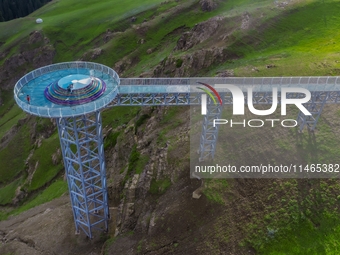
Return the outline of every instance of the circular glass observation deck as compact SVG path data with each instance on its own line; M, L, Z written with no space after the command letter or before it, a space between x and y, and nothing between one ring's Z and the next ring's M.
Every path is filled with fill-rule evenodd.
M14 90L14 96L17 103L24 111L34 115L53 118L77 116L99 110L107 105L117 96L120 80L116 72L110 68L100 64L88 62L67 62L46 66L35 70L22 77L16 84Z

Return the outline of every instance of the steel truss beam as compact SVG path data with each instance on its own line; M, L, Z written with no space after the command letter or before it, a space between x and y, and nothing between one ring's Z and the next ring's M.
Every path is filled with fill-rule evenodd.
M156 93L140 94L136 93L134 94L119 94L110 106L157 106L194 105L200 105L202 93ZM300 132L306 125L310 130L314 130L323 108L325 104L336 104L340 102L340 91L321 91L319 92L311 92L312 96L310 102L304 104L308 111L312 112L312 116L306 116L301 112L299 112L297 120ZM213 119L219 119L221 115L221 107L213 105L209 96L207 107L207 113L204 117L199 152L201 161L214 157L218 132L218 127L213 127ZM253 92L252 97L253 104L260 104L264 105L273 104L272 91L268 92ZM225 92L220 94L224 105L231 105L233 102L233 97L231 93ZM299 93L287 93L286 98L302 98L306 95ZM281 94L278 92L278 103L281 103ZM247 96L245 93L244 96L245 104L247 104Z
M150 105L154 106L171 105L190 105L191 99L190 93L156 93L148 94L140 93L132 94L119 94L113 101L114 106L146 106Z
M81 228L89 238L93 238L92 231L96 229L107 231L108 227L109 212L106 183L105 164L102 131L102 125L100 111L75 117L61 118L57 119L58 130L67 178L76 231L78 234Z
M315 128L324 106L331 94L330 92L312 92L311 99L309 102L304 104L305 108L313 115L306 116L303 112L299 111L298 115L297 120L299 126L299 130L301 133L303 129L306 125L310 131L314 131Z
M199 105L201 101L200 98L202 93L169 93L141 94L135 93L137 94L119 94L110 106L150 106L160 106L164 105L168 106L175 105ZM318 92L311 92L312 96L310 102L306 103L305 106L312 114L312 116L306 116L300 111L297 118L300 132L306 125L310 130L314 130L323 108L325 104L336 104L340 102L340 91L322 91ZM253 92L252 98L253 104L264 104L262 105L272 104L272 92ZM223 104L228 105L233 104L233 98L231 93L220 93L221 98L223 98ZM304 97L304 94L296 93L287 93L287 98L300 98ZM282 102L280 92L278 95L278 103ZM247 96L244 94L245 104L247 104Z
M117 106L160 106L164 105L168 106L175 105L199 105L201 101L200 102L201 93L151 93L147 94L141 93L131 93L127 94L118 94L117 96L108 107ZM253 104L272 104L272 96L271 92L253 92ZM329 93L329 95L324 103L327 104L335 104L340 103L340 91L321 91L319 92L312 92L312 94L320 94ZM232 93L219 93L223 101L223 105L229 105L233 103ZM304 97L304 94L296 93L287 93L287 98L299 98ZM278 102L281 103L281 96L282 95L278 94ZM245 100L245 104L247 104L247 97L248 96L244 95Z
M213 123L214 119L221 119L222 107L220 104L213 104L211 98L209 97L207 104L207 112L204 116L202 131L200 141L199 155L200 154L199 160L202 161L214 158L215 153L216 149L216 145L218 134L219 124L214 127ZM202 96L207 96L204 94L202 94Z

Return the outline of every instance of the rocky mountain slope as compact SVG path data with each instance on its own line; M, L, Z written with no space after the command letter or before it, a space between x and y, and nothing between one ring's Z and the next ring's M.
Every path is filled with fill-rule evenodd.
M103 112L104 137L111 218L109 235L97 233L92 241L81 235L75 236L56 129L54 121L25 115L15 104L11 91L16 81L28 71L55 62L81 60L103 63L115 69L121 77L239 76L335 75L339 70L336 37L332 31L338 27L336 15L339 5L336 1L225 1L211 0L189 1L146 1L144 6L133 6L127 14L116 14L120 19L111 21L113 9L98 7L95 21L88 17L88 29L79 29L72 18L83 18L82 8L64 7L65 1L52 2L29 17L0 26L0 146L0 202L2 206L0 216L1 254L270 254L270 248L287 240L299 247L320 251L324 249L325 237L312 237L317 245L288 239L296 233L303 241L311 238L304 232L323 231L330 225L338 226L339 184L337 180L203 180L189 179L189 109L182 107L110 108ZM232 160L248 164L253 163L252 158L270 154L271 160L278 161L284 155L288 161L297 157L306 162L313 160L332 162L339 158L340 152L336 145L340 141L339 122L339 107L327 107L315 134L287 132L275 130L264 135L260 132L232 131L229 136L231 143L228 154ZM44 27L16 24L34 19L37 15L44 15ZM327 11L330 19L309 19L317 11L320 15ZM339 231L328 231L329 243L337 239ZM262 145L262 154L256 154L258 144ZM320 22L327 22L327 28L321 29ZM329 244L332 251L338 251L337 246ZM314 45L324 44L324 48L310 47ZM117 3L113 0L98 4ZM310 40L300 40L301 34ZM21 32L14 36L10 30ZM279 248L288 254L287 247ZM98 24L98 17L106 21ZM274 141L268 145L268 136ZM126 1L127 6L136 2ZM194 190L199 199L193 197ZM73 14L67 16L69 9ZM246 158L242 155L253 155Z

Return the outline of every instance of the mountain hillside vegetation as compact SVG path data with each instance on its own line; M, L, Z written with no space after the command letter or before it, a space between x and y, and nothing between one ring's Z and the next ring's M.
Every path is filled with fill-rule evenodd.
M202 119L195 119L196 126L190 126L190 109L184 106L178 107L109 107L102 112L106 167L111 219L109 233L95 232L95 238L89 241L84 234L74 235L75 231L56 124L55 120L27 115L15 103L12 91L17 80L29 71L49 64L71 61L88 61L102 63L114 69L122 77L230 77L337 76L340 72L339 23L340 2L335 0L288 0L284 1L262 0L166 0L125 1L53 0L27 16L0 23L0 237L1 241L0 254L194 254L338 254L340 235L340 183L338 179L191 179L189 172L189 136L199 136ZM320 163L337 164L340 158L340 106L328 105L324 108L315 132L277 127L253 130L249 128L220 130L226 140L218 145L231 164L251 165L266 162L273 164L298 162L302 164ZM287 117L295 119L298 111L292 109ZM38 18L45 20L40 25L34 21ZM246 118L257 118L247 111Z

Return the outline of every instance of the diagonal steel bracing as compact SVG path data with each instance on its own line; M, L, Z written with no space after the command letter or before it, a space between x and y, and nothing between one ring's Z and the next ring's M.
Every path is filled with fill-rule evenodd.
M190 93L147 93L149 94L143 93L138 94L119 94L113 101L113 106L121 105L122 106L146 106L151 105L155 106L170 105L190 105L191 99Z
M221 119L222 107L220 104L213 104L211 98L207 100L206 98L204 99L208 101L207 106L207 111L205 117L204 115L202 131L200 139L200 144L199 153L200 155L199 160L202 161L212 158L214 158L214 156L216 149L216 145L218 134L219 125L214 126L214 122L213 124L214 119ZM206 97L207 95L202 93L201 97Z
M304 104L305 108L313 115L306 115L300 111L299 111L298 115L297 120L299 127L299 131L302 132L303 128L306 126L310 131L314 131L315 128L319 118L325 105L331 94L330 92L312 92L311 95L311 100L307 103Z
M132 105L147 106L160 106L164 105L168 106L185 105L200 105L202 93L194 93L144 93L140 94L136 93L122 93L118 95L111 105L112 106L128 106ZM336 104L340 102L340 91L313 91L311 101L304 105L312 114L312 116L306 116L301 112L299 112L297 120L300 132L306 125L310 130L314 130L323 108L325 104ZM206 160L214 157L218 132L218 127L213 127L212 120L220 118L220 107L215 106L209 100L207 107L207 114L204 118L201 137L201 141L199 150L200 156L200 160ZM252 94L252 100L254 105L259 104L268 105L273 103L272 92L270 91L254 91ZM228 92L226 93L220 93L224 105L229 105L233 104L233 94ZM306 95L299 93L287 93L286 97L290 99L295 98L302 98ZM281 103L281 95L279 92L278 97L278 103ZM138 81L143 84L148 84L148 81ZM247 95L244 95L245 105L247 102Z
M76 232L78 234L80 229L84 231L87 236L93 238L92 230L97 229L107 231L108 227L108 221L109 217L104 156L101 118L100 111L75 117L61 118L57 119L59 135L70 194L72 208L75 222Z

